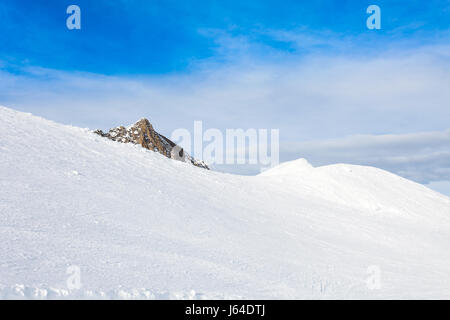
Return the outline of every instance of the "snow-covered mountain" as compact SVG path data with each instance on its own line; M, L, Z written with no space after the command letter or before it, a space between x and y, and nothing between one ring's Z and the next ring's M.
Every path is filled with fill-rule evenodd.
M140 145L145 148L161 154L169 158L189 163L195 166L210 170L207 164L200 160L195 159L186 152L182 148L166 137L155 131L148 119L143 118L134 124L127 127L121 126L111 129L106 133L99 129L94 131L98 135L105 137L111 140L123 143L132 143Z
M450 298L450 199L423 186L377 168L341 164L314 168L302 159L284 164L256 176L240 176L209 171L168 158L137 145L117 143L80 128L62 125L0 106L0 298L334 298ZM81 288L70 286L78 269Z

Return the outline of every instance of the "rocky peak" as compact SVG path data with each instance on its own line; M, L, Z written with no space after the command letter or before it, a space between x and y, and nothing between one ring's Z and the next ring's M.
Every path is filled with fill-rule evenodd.
M147 119L143 118L132 125L128 127L120 126L109 130L109 132L105 133L101 130L94 131L95 133L114 141L125 143L129 143L138 144L147 149L158 152L167 157L170 158L185 162L189 162L198 167L204 168L209 170L209 167L203 161L194 159L179 146L177 145L169 139L155 131L152 125Z

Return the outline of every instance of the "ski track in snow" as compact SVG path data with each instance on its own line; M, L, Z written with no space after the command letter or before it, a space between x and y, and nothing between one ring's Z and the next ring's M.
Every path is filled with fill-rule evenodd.
M232 175L209 171L167 158L139 146L109 141L85 129L62 125L0 106L0 299L215 299L242 299L298 298L309 299L450 298L450 199L421 185L376 168L341 164L313 168L303 159L283 164L254 177ZM68 290L67 281L70 276L66 269L71 266L79 266L81 288ZM377 286L371 285L374 276Z

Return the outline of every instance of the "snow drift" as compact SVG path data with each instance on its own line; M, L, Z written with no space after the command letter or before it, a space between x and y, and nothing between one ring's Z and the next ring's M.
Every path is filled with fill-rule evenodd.
M185 163L169 159L136 145L115 143L84 129L62 125L0 106L0 299L29 298L181 298L185 299L228 298L450 298L450 199L423 186L377 168L341 164L314 168L303 159L284 164L253 177L232 175L204 170ZM71 265L79 268L80 288L68 286Z

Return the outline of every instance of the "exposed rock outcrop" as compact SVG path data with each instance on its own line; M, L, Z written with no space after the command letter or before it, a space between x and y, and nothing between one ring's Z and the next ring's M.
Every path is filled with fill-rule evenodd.
M134 124L128 127L120 126L109 130L109 132L105 133L101 130L94 131L95 133L114 141L125 143L131 143L138 144L147 149L158 152L167 157L181 161L191 163L195 166L210 170L206 163L201 160L197 160L193 158L180 147L169 139L155 131L152 125L147 119L143 118Z

